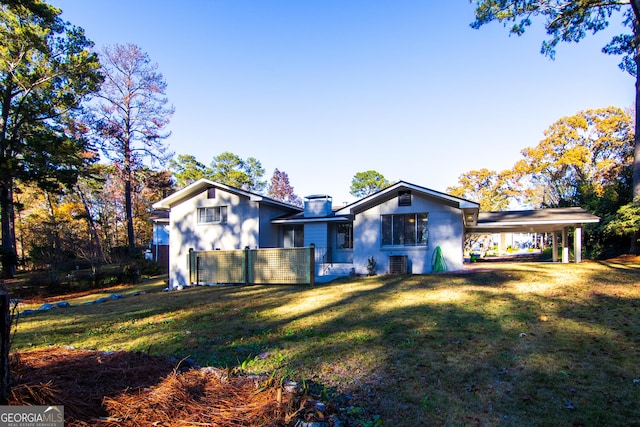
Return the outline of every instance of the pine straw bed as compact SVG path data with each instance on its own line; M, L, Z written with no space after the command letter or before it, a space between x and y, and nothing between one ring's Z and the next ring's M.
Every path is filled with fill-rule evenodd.
M88 351L54 347L46 349L13 354L12 373L13 384L10 394L9 405L65 405L65 425L110 427L121 426L192 426L196 425L233 426L287 426L292 420L292 415L285 416L296 397L280 391L267 379L228 376L225 371L210 368L181 370L168 360L140 353Z

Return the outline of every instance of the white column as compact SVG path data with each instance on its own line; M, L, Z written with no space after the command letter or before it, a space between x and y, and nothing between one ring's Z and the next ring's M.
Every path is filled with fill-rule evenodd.
M581 256L582 248L582 228L580 227L575 227L574 234L574 257L575 263L580 263L582 258Z
M558 250L557 252L558 246L557 237L557 233L555 230L551 232L552 238L552 261L557 263L558 259Z
M562 230L562 263L568 263L569 261L569 253L568 234L568 230L565 226Z

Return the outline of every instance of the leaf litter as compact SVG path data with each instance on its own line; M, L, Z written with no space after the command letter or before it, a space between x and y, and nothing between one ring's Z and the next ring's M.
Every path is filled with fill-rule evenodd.
M323 421L326 427L335 427L341 425L335 414L339 411L334 405L316 405L314 400L298 388L286 388L268 376L234 376L232 371L214 368L199 368L138 352L108 352L57 347L12 353L12 385L9 396L9 405L64 405L65 425L77 427L154 426L184 426L207 425L224 427L247 426L284 427L297 425L301 419Z

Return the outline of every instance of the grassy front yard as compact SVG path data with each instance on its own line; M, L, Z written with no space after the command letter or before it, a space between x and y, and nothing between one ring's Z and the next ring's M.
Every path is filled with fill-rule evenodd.
M320 386L328 397L341 396L349 408L350 419L371 420L378 414L387 426L439 425L640 425L640 264L590 263L575 265L525 263L521 264L492 264L490 269L467 273L424 276L381 276L351 279L318 286L201 287L168 293L154 292L95 305L80 305L22 317L12 349L17 351L56 345L88 349L141 351L178 358L191 357L199 366L236 367L247 373L265 372Z

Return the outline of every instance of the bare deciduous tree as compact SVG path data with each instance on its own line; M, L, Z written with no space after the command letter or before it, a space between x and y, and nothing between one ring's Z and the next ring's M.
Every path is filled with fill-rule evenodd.
M93 110L96 117L96 130L101 139L103 152L119 169L123 177L125 209L127 228L128 246L131 251L135 248L135 237L133 216L132 189L135 175L140 169L145 158L163 163L172 157L163 141L170 135L166 128L174 111L173 107L167 106L168 100L165 95L167 85L156 64L152 64L148 54L132 43L104 48L101 56L102 70L105 79L98 97L99 101Z

